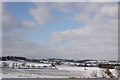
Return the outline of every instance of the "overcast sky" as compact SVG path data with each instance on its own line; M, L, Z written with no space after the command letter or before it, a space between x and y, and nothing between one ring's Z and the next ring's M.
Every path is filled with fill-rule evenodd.
M31 58L58 58L79 59L102 59L117 60L118 56L118 19L117 21L118 15L118 7L117 3L97 3L93 2L89 3L85 2L50 2L52 3L44 2L38 2L34 3L22 2L14 3L16 2L10 3L4 3L3 6L3 19L2 17L3 25L3 30L2 28L3 36L3 55L6 56L8 55L13 56L23 56Z

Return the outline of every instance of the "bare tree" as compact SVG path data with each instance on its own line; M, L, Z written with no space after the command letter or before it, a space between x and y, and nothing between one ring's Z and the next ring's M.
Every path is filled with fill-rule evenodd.
M21 68L19 64L18 67L19 70Z
M26 66L29 70L30 66L30 65L26 65Z
M5 62L2 62L2 67L4 68L8 68L9 66L9 64Z
M22 65L23 66L25 67L26 65L25 61Z
M15 65L14 61L12 64L12 68L14 69Z
M101 74L102 78L106 78L105 70L101 70Z
M105 74L107 74L110 78L114 78L113 74L111 73L109 69L107 69L105 70Z
M120 76L120 71L119 67L114 69L117 71L115 73L118 79Z
M98 71L94 71L91 73L92 77L98 77L97 72Z

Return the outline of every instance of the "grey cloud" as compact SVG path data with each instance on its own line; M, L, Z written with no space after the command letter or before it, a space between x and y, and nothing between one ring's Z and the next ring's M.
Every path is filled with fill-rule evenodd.
M73 41L73 42L77 45L69 48L67 48L65 47L63 52L60 53L72 53L70 54L75 56L74 57L79 54L79 55L86 56L94 58L94 57L98 58L111 59L117 59L118 53L118 28L117 23L118 25L117 18L114 17L117 17L117 4L113 6L108 6L106 9L106 5L102 6L101 7L101 8L94 17L90 19L90 21L89 22L87 18L86 21L86 23L84 27L78 29L62 31L63 32L53 32L51 35L51 41L50 39L51 44L57 45L61 44L66 41L69 40ZM103 11L103 9L108 10L108 12ZM114 9L112 13L110 13L112 9ZM107 14L110 17L106 17ZM86 20L81 19L84 21ZM81 23L81 20L80 21Z
M74 15L74 20L84 23L89 22L91 20L91 16L89 14L83 13L78 13ZM87 21L86 22L86 20L87 20Z
M51 11L49 7L48 5L47 7L47 5L43 3L44 4L40 3L42 4L37 7L39 8L31 9L30 8L30 13L35 19L38 23L42 25L46 24L47 21L50 20L50 19L52 15Z
M33 22L29 21L23 21L22 24L23 27L27 29L29 29L33 31L38 31L39 29L37 24Z
M81 14L85 14L86 12L87 17L88 16L87 18L89 18L88 13L89 14L97 14L98 11L99 13L99 9L100 11L102 7L100 7L105 5L107 6L112 4L113 5L116 3L108 3L110 2L106 3L102 2L104 3L93 2L95 3L85 2L53 2L55 3L44 2L40 3L42 2L35 2L35 3L37 6L37 8L30 9L29 13L30 11L30 13L33 17L40 25L44 25L49 22L51 21L55 21L55 18L59 19L58 18L57 16L53 14L53 11L56 11L61 12L65 14L73 14L77 15L78 13L76 14L74 13L79 12L79 14L83 11L84 13ZM80 20L75 18L75 20L79 21ZM105 12L104 9L102 9L104 13ZM109 12L110 12L110 11L108 8ZM111 14L112 16L112 11Z
M7 12L7 10L6 10L4 5L2 6L3 8L2 14L3 12L2 19L2 49L3 47L2 51L3 49L2 55L19 55L23 56L21 55L26 53L23 52L25 51L25 47L29 47L29 44L31 44L30 46L32 45L32 41L31 43L27 38L26 40L26 35L27 33L20 30L21 29L26 29L26 26L27 28L27 29L31 28L33 26L35 26L35 24L30 22L27 22L28 26L28 28L25 24L27 23L24 24L24 25L20 22ZM31 27L29 27L29 23L31 26ZM28 55L27 53L26 55ZM31 25L32 24L34 25Z

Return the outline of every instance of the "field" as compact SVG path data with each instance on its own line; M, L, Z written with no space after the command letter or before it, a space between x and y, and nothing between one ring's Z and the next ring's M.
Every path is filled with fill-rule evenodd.
M104 78L109 78L109 76L104 73L104 70L106 69L95 67L81 67L66 65L66 64L64 65L56 65L57 68L49 69L50 68L36 69L22 69L14 68L16 69L8 68L3 68L1 73L3 78L103 78L104 75L106 77ZM30 62L32 63L25 63L31 65L35 64L33 65L37 66L50 66L51 64L38 63L34 63ZM111 72L115 79L116 77L117 79L117 71L114 69L109 69L110 73ZM9 61L5 61L7 62L10 64L11 67L13 62L11 61L8 62ZM20 64L22 64L22 62L17 62Z

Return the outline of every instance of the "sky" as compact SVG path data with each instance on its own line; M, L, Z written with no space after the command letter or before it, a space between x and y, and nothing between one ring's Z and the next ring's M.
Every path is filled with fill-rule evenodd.
M2 6L2 41L3 51L2 55L5 56L23 56L31 58L57 58L76 59L96 59L113 60L117 60L118 56L118 4L116 3L110 2L4 2Z

